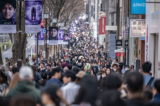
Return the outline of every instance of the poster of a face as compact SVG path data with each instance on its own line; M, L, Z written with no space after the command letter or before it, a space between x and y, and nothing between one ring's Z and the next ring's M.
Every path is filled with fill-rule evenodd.
M58 27L50 27L49 30L49 40L58 40Z
M64 39L63 40L64 42L68 42L68 34L64 34Z
M0 24L9 25L15 25L16 23L16 1L12 0L13 1L4 0L0 0Z
M63 40L64 31L63 30L59 30L58 33L58 40Z
M43 33L44 28L41 28L41 29L40 33L34 34L36 35L35 36L35 42L37 42L37 35L38 34L38 41L38 45L44 45L44 31Z
M25 22L26 32L29 33L36 33L40 31L40 27L42 16L42 0L26 0L25 3Z
M16 0L0 0L0 29L1 33L16 33Z
M50 27L49 30L49 44L52 45L57 45L58 43L58 27Z

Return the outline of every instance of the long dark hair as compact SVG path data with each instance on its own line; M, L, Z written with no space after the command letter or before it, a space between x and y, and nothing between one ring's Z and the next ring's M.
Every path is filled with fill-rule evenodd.
M0 77L3 79L0 80L0 84L7 83L7 77L3 71L1 69L0 72Z
M80 83L80 87L81 86L79 91L75 99L75 102L72 104L79 104L83 102L89 103L93 106L95 105L95 102L97 97L98 83L95 77L93 76L92 76L87 75L83 77Z

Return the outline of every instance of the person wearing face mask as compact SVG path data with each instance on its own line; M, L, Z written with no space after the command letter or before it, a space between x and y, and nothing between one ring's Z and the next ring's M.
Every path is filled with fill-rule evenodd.
M117 64L113 64L111 72L116 72L116 71L118 67L118 65Z
M129 66L127 65L122 69L122 73L123 75L126 71L130 70Z

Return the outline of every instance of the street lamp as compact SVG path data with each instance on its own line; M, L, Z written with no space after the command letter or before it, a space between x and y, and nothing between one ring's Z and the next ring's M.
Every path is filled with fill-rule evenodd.
M45 40L45 45L46 57L46 62L48 58L47 47L47 34L46 32ZM45 13L44 15L44 19L46 19L46 30L47 32L47 20L49 17L49 13Z

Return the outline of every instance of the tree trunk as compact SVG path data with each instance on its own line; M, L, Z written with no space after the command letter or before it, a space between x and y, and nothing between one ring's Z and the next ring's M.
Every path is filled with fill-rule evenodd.
M1 46L0 48L0 63L2 66L3 62L2 57Z
M21 13L22 11L21 20L21 27L22 31L21 36L21 45L19 45L19 36L19 32L18 34L19 28L19 4L17 1L17 3L16 12L17 10L16 14L17 18L16 16L17 21L16 25L17 29L17 33L15 35L14 33L15 42L13 46L12 47L12 58L13 64L17 62L18 58L18 56L19 46L21 47L21 58L24 65L26 62L26 54L25 56L26 50L27 38L27 34L23 32L25 32L25 4L26 3L22 2L22 9ZM11 33L10 36L10 37L12 41Z

